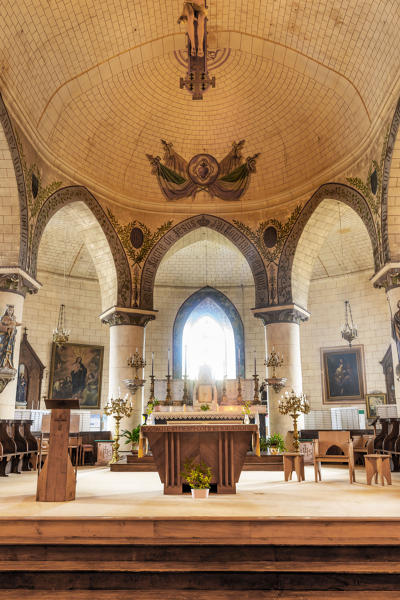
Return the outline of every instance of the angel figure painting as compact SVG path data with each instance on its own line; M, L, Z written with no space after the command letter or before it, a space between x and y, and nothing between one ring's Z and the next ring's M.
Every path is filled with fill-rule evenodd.
M56 399L65 399L78 398L80 402L80 408L100 408L103 355L105 349L101 346L96 346L70 343L66 343L60 346L53 344L49 388L49 398Z
M204 153L196 155L188 162L174 150L172 143L161 140L164 152L163 160L160 156L146 155L152 167L152 174L156 175L161 191L167 200L176 200L188 197L193 197L200 191L206 191L212 196L228 201L239 200L246 191L250 183L250 175L256 172L256 160L260 153L258 153L243 159L242 150L246 141L233 142L231 150L219 163L212 155Z

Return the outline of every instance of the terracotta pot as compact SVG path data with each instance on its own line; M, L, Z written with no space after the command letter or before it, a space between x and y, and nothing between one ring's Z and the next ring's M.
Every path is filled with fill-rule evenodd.
M279 450L277 446L270 446L269 449L269 453L275 455L279 453Z
M203 488L199 489L197 488L193 488L191 489L192 497L193 499L197 499L201 498L203 499L208 498L209 492L209 488Z

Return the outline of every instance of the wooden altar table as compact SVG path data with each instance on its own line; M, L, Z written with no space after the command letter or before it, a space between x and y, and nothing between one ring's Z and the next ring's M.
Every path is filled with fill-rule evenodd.
M236 484L239 479L247 452L250 447L253 435L257 434L259 428L255 425L231 424L212 424L181 423L169 425L142 426L141 431L144 436L148 438L153 456L161 481L164 485L164 494L183 494L183 481L181 475L185 462L192 458L195 463L202 461L211 468L212 474L211 484L216 484L217 493L228 494L236 494Z

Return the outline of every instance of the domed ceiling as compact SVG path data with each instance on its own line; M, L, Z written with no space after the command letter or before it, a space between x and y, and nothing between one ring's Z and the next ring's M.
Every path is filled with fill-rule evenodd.
M179 89L179 78L184 75L185 44L184 27L176 24L182 2L106 0L70 2L14 0L3 0L0 5L0 82L6 105L35 143L39 151L75 181L127 205L158 209L166 206L145 154L162 155L160 138L173 143L176 151L188 160L198 152L208 152L220 160L228 153L234 140L246 139L244 157L259 152L257 171L243 200L248 207L258 208L289 199L324 182L356 154L376 129L388 101L399 91L400 37L400 13L397 0L275 0L245 1L209 0L209 49L219 50L209 73L216 76L216 87L207 91L202 101L193 101L187 91ZM172 205L173 209L193 203L189 198ZM214 200L221 208L229 203Z

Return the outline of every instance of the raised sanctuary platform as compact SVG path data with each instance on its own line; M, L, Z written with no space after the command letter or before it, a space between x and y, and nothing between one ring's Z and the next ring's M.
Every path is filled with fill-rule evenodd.
M68 600L135 598L173 600L252 598L288 600L359 599L368 593L381 600L394 600L400 596L400 520L398 513L400 490L400 473L393 473L393 486L366 486L364 469L357 469L357 483L349 485L345 468L324 467L322 484L313 482L313 467L306 467L305 483L284 482L282 473L242 473L235 496L210 496L208 500L193 501L190 495L164 497L158 475L154 473L112 473L106 468L79 468L76 501L67 503L35 503L36 473L30 473L8 478L0 490L0 594L2 599Z

